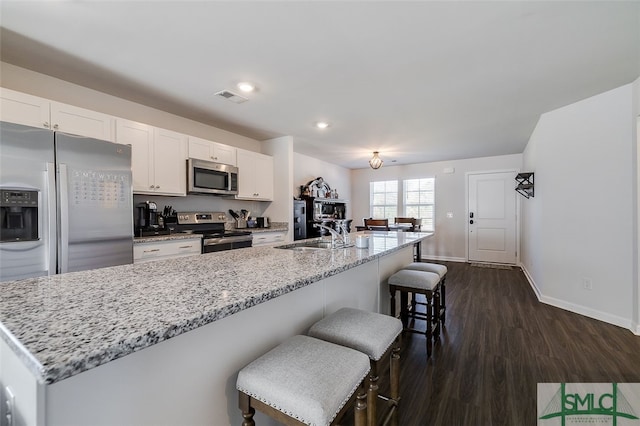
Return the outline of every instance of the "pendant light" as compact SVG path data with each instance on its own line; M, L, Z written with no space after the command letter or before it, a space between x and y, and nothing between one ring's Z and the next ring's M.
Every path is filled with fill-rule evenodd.
M379 159L379 154L378 150L373 152L373 156L369 161L369 163L372 169L379 169L383 164L383 160Z

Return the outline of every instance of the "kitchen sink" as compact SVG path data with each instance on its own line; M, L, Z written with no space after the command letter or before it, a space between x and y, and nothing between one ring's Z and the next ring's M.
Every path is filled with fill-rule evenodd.
M331 241L323 240L312 240L298 243L288 244L274 247L276 248L292 250L303 251L319 250L332 249ZM353 246L349 245L344 246L339 244L336 248L345 248Z

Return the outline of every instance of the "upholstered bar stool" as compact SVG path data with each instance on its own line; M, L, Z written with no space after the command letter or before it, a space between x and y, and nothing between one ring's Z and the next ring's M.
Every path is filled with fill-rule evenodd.
M400 337L403 327L401 321L391 316L350 308L343 308L317 322L310 329L308 334L313 337L348 347L364 353L369 357L371 370L368 378L367 395L368 426L374 426L378 423L377 404L378 397L388 401L387 411L381 415L383 425L391 420L391 424L397 425L397 408L399 400L399 387ZM378 379L379 362L391 351L390 366L390 377L391 393L390 397L378 396Z
M439 288L440 278L438 274L430 272L426 272L414 270L402 269L389 277L388 281L391 299L391 315L396 317L396 292L400 292L400 316L403 326L403 331L426 335L426 345L427 357L431 356L431 348L432 342L439 334L439 320L437 316L440 310L439 295ZM426 313L422 314L409 309L408 302L408 293L423 294L426 299ZM409 327L408 320L410 318L417 319L426 321L426 328L424 331Z
M425 262L413 262L403 268L405 269L436 273L439 275L440 279L439 292L440 290L440 311L438 315L442 326L444 327L446 311L446 275L448 271L447 267L444 265Z
M355 400L354 418L356 426L364 426L366 422L366 395L364 384L370 368L367 356L355 350L311 337L299 335L289 339L243 368L238 375L236 387L239 392L239 406L243 414L243 426L253 426L255 409L286 425L335 425Z

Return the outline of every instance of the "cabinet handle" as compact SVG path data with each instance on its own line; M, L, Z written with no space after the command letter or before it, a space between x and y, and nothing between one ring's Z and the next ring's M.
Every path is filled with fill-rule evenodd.
M160 189L160 186L158 185L155 186L156 189Z
M182 246L178 248L180 249L188 249L194 247L190 245L188 246Z
M148 188L153 189L156 187L153 185L152 185Z
M58 124L54 124L53 128L57 130L59 127L59 125Z
M157 252L161 250L159 249L154 249L150 250L145 250L144 253Z
M50 126L48 122L44 122L43 125L45 128L49 128Z

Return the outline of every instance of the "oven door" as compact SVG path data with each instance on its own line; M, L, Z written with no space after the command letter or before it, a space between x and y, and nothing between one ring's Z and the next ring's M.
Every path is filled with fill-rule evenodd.
M190 194L206 194L229 195L234 195L238 193L237 182L237 168L233 166L225 164L209 162L195 159L187 159L188 180L187 192Z
M229 250L248 247L252 247L252 236L250 235L248 236L217 237L215 238L205 238L203 241L203 253L208 253Z

